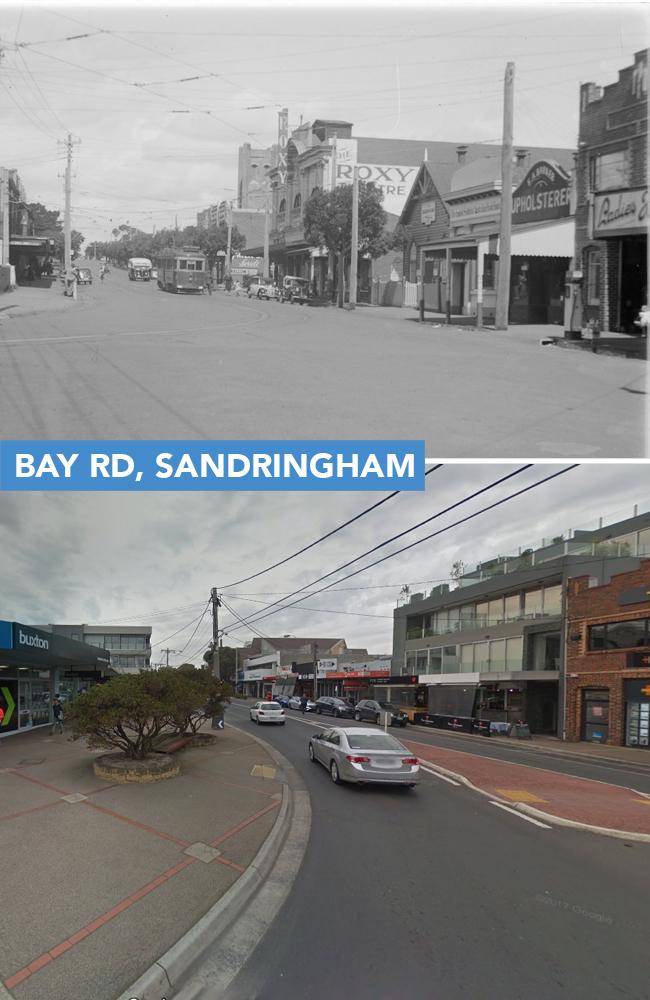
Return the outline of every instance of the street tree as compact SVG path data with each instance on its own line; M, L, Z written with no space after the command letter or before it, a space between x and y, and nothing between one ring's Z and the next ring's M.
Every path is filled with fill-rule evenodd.
M316 190L305 203L303 218L305 240L313 246L325 246L338 257L338 306L343 307L346 264L351 254L352 232L352 185L339 185L333 191ZM387 217L382 205L383 192L372 183L359 182L358 245L358 255L368 254L372 259L381 256L389 247L389 238L385 228Z

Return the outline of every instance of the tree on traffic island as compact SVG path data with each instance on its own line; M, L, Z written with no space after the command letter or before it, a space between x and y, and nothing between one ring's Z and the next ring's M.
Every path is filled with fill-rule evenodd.
M66 714L74 739L85 738L90 749L118 750L131 760L142 760L155 751L163 739L186 733L194 734L205 720L222 714L231 689L206 670L184 665L182 671L170 668L116 677L104 684L94 686L75 700L70 706Z
M303 218L305 239L311 246L325 246L338 256L338 306L343 307L346 263L351 254L352 232L352 185L339 185L332 191L316 190L305 203ZM358 252L360 256L368 254L372 258L379 257L389 249L390 239L385 230L387 216L382 206L383 192L372 183L359 182L358 243Z

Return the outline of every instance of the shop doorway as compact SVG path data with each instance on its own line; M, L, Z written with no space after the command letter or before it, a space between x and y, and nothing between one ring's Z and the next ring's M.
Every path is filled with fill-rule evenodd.
M463 314L465 291L465 271L466 265L465 261L452 261L452 268L451 307L452 313L458 315Z
M582 719L582 730L581 739L588 742L607 743L609 726L609 689L583 689Z
M620 301L619 330L630 334L638 333L638 328L633 324L642 305L648 304L647 291L647 242L646 237L624 237L621 242Z

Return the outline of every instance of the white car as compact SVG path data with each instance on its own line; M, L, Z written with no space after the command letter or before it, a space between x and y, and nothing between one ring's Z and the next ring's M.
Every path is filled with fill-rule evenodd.
M267 723L284 725L286 721L284 710L277 702L267 701L258 701L250 708L250 720L258 724Z
M260 278L255 280L250 283L247 292L248 297L256 297L259 299L279 299L279 291L273 284Z

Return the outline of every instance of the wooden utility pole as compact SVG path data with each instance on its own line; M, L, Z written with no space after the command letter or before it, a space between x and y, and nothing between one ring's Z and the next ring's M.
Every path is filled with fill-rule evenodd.
M0 166L0 213L2 224L2 231L1 235L2 243L2 254L0 263L5 265L9 264L10 238L10 209L9 186L9 169Z
M506 67L504 86L504 111L502 157L501 209L500 216L499 253L495 324L495 330L508 330L508 312L510 293L512 206L513 148L514 71L516 65L510 61Z
M263 276L267 281L270 276L270 256L269 251L270 229L270 218L269 207L270 193L267 191L265 198L265 205L264 210L265 214L264 221L264 247L263 270Z
M357 300L358 241L359 193L359 185L358 166L354 165L353 172L352 209L351 238L350 277L349 298L349 305L351 309L355 308Z
M312 643L313 667L313 700L316 701L318 696L318 681L317 677L318 663L318 643Z
M331 159L330 163L331 167L330 186L332 192L336 189L337 171L337 134L334 133L331 150ZM328 247L328 288L330 296L333 297L334 281L334 266L335 258L334 251Z
M66 142L67 158L65 176L65 199L64 222L64 272L66 284L66 289L71 287L73 293L76 298L76 286L72 269L71 220L71 191L72 169L72 156L73 146L80 141L74 140L69 132Z
M220 661L219 640L218 617L218 609L221 605L217 592L217 588L213 587L211 590L211 597L213 621L212 636L212 671L214 676L220 679Z
M166 658L165 665L168 669L169 665L169 658L170 654L178 652L176 650L169 648L164 648L166 649L161 649L161 653L165 654Z

